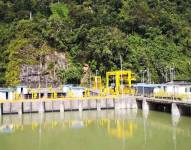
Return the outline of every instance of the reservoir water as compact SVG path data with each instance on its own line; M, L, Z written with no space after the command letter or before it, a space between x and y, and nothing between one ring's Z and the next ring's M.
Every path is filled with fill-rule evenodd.
M191 148L191 118L185 117L181 117L179 118L173 117L169 114L157 112L142 113L142 111L128 110L105 110L101 111L95 111L73 112L55 113L33 114L25 114L21 116L17 115L6 115L0 117L0 149L3 150L186 150Z

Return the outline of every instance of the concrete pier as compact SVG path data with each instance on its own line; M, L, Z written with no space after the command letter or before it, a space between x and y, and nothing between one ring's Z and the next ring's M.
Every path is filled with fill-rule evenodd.
M64 112L64 106L62 101L60 104L60 112Z
M78 105L79 103L79 111L82 112L83 110L83 103L80 99Z
M44 113L44 102L42 100L40 103L39 109L39 113Z
M2 103L0 103L0 117L2 114Z
M0 104L1 105L0 110L0 115L3 114L18 114L22 115L24 113L35 113L54 112L75 111L96 110L100 111L104 109L132 109L136 110L138 108L142 109L144 111L149 112L147 111L152 110L170 113L173 115L177 116L182 115L191 116L191 102L177 101L156 99L152 98L130 96L124 95L126 96L116 97L97 97L65 99L48 99L34 100L12 101L1 101Z
M178 116L179 117L180 116L180 112L176 104L177 103L172 103L171 112L172 115L174 116Z
M136 100L139 108L143 110L143 111L147 110L151 110L163 112L170 113L173 115L171 116L180 116L182 115L187 116L191 116L191 101L182 101L166 99L160 99L141 97L137 97Z
M144 112L148 112L149 110L149 106L146 100L143 100L142 105L142 109Z

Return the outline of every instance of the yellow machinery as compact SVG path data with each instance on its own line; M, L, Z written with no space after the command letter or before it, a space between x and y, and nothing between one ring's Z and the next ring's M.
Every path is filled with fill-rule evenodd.
M131 70L119 70L121 71L117 71L107 72L106 75L106 85L107 93L112 95L125 94L134 94L134 90L131 88L132 84L132 81L135 81L135 77Z
M101 92L103 87L102 88L102 83L101 76L94 76L93 79L94 77L93 84L93 89L98 90Z

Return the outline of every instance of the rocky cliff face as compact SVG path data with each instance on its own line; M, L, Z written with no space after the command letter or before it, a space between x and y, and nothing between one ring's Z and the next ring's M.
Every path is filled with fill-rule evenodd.
M24 64L21 66L20 78L21 84L26 85L32 87L37 87L40 85L41 87L45 87L50 85L57 86L60 84L59 78L58 78L57 74L60 69L66 69L68 65L65 53L56 52L56 51L39 59L39 64L32 65L28 65Z
M83 86L88 86L90 79L90 72L91 74L90 68L88 64L84 64L83 69L83 74L82 78L80 82L82 83L79 83Z

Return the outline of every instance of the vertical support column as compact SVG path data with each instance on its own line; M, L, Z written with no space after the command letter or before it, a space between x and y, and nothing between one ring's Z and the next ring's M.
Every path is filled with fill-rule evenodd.
M149 106L146 100L147 99L143 99L142 104L142 111L147 112L149 111Z
M126 101L125 97L122 96L121 100L120 98L120 104L121 104L120 108L123 109L127 108L126 105Z
M96 101L97 103L97 111L101 111L101 101L97 99Z
M43 101L40 101L39 112L40 113L44 113L44 105Z
M149 106L147 101L145 100L147 99L143 99L142 104L142 106L143 118L146 119L148 118L149 110Z
M180 112L176 104L177 103L172 103L171 110L171 114L174 116L180 116Z
M83 110L83 100L79 100L78 102L80 103L78 103L79 107L79 112L82 112Z
M133 98L132 96L131 101L131 108L134 109L138 109L137 102L136 103L136 98Z
M126 107L127 109L131 109L131 101L132 100L128 99L128 96L126 102Z
M106 93L108 96L109 92L109 75L110 74L106 73ZM97 100L96 99L96 101L97 101Z
M2 114L2 103L0 103L0 117Z
M115 91L118 96L120 94L119 90L120 92L120 83L121 77L120 79L120 74L116 73L118 74L115 74L115 79L116 83L115 81L115 86L116 90L115 88L116 91Z
M126 104L125 104L127 109L137 109L138 108L137 103L135 98L131 96L127 96L129 97L125 97L125 100Z
M118 98L114 100L114 105L116 110L119 109L121 109L121 100L122 99Z
M60 112L63 113L64 111L64 106L63 101L61 101L60 106Z
M21 106L18 112L19 115L22 115L23 111L23 102L21 102Z

